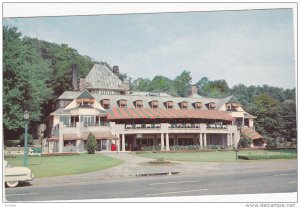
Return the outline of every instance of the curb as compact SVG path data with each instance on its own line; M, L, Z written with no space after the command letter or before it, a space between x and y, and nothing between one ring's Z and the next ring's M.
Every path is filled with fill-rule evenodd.
M141 174L136 174L136 177L150 176L165 175L174 175L180 173L178 172L165 172L161 173L155 173Z

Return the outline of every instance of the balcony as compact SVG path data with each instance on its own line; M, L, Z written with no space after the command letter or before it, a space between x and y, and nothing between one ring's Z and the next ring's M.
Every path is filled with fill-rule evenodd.
M126 126L125 124L125 129L160 129L161 127L161 125L159 124L127 124Z

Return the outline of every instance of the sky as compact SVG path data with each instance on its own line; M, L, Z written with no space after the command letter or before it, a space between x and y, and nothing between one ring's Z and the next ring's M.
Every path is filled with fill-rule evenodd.
M121 73L126 73L134 79L141 77L151 79L157 75L162 75L173 79L184 70L190 71L193 78L192 83L196 83L203 77L207 77L211 80L225 79L230 87L237 84L254 85L267 85L285 88L294 88L296 84L295 77L295 69L293 9L269 9L263 10L224 11L143 14L81 16L43 17L21 18L8 18L3 20L4 25L16 26L22 35L60 44L65 43L83 55L87 55L97 61L106 62L111 66L118 65Z

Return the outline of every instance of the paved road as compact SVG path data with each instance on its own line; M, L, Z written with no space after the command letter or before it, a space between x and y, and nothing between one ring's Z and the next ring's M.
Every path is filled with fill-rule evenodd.
M124 160L123 164L105 170L82 174L35 179L30 186L27 185L15 188L5 188L7 201L37 201L60 200L101 199L151 197L180 196L188 196L228 194L274 193L297 192L297 160L293 159L287 160L243 161L237 162L177 162L176 165L168 166L146 166L140 164L154 159L145 158L122 152L118 154L109 152L103 154L119 159ZM162 173L168 173L171 172L180 172L176 175L138 177L135 175Z
M283 171L276 171L259 172L259 174L254 172L246 173L229 172L206 174L172 175L162 176L125 178L121 179L99 180L91 182L83 182L63 184L58 184L34 186L27 186L10 189L6 189L6 200L15 202L18 201L41 201L64 200L106 199L121 198L157 197L180 196L220 195L227 194L246 194L269 193L274 193L297 192L297 171L293 170Z
M266 172L276 170L297 170L297 159L281 160L272 160L250 161L228 162L176 162L176 165L168 166L150 166L140 165L143 163L154 159L151 159L133 155L123 152L116 154L116 152L102 152L102 154L119 159L124 160L123 164L105 170L88 173L67 176L63 176L44 178L38 178L33 181L32 185L36 186L40 185L63 184L79 182L83 181L86 182L91 182L101 180L119 179L120 178L137 177L135 175L159 173L180 172L180 175L201 174L222 173L226 172L235 173L245 173L254 172L258 174L261 172Z

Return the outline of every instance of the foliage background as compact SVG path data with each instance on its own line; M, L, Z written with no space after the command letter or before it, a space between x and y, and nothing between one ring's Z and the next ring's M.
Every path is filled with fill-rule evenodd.
M80 78L84 78L96 62L86 55L81 55L74 49L65 44L60 45L33 38L23 37L16 27L11 27L3 26L3 115L4 139L15 139L20 137L24 130L24 125L23 112L27 109L30 113L30 133L36 138L36 129L39 124L44 122L46 118L51 112L55 110L53 106L57 97L67 90L71 90L71 64L77 64ZM125 73L120 73L120 80L129 80L132 91L140 91L164 92L174 96L181 96L186 97L190 94L189 89L191 84L198 86L198 94L204 97L221 98L231 95L235 96L244 110L257 117L255 125L257 131L267 138L271 138L284 139L289 141L297 139L296 116L296 102L295 89L285 89L266 85L260 86L246 86L243 84L236 85L230 88L225 80L211 80L206 77L202 77L196 83L191 83L192 77L187 69L183 69L182 73L173 80L167 77L158 75L151 79L141 77L134 80Z

